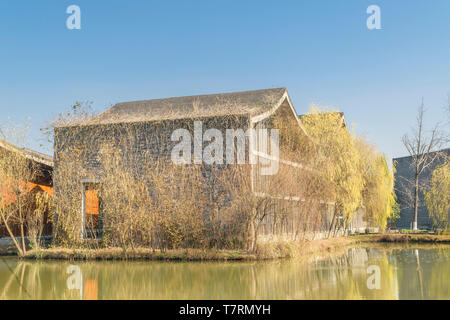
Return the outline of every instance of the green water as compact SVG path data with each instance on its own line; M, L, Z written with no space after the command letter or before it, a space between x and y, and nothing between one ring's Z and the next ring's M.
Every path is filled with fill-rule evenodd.
M0 258L0 299L258 299L450 299L450 246L438 248L434 247L417 249L408 249L395 247L377 248L350 248L343 254L305 261L295 260L284 260L265 262L209 262L205 263L191 262L77 262L55 261L19 261L13 258Z

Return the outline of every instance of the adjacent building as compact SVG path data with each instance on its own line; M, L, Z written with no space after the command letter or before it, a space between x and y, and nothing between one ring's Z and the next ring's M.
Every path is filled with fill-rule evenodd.
M21 185L25 191L23 194L33 195L39 192L44 192L53 197L53 181L52 177L53 169L53 158L32 150L17 147L3 140L0 140L0 157L13 155L26 159L27 164L34 170L33 178L29 181L14 181L5 177L0 177L2 180L0 184L0 204L6 207L17 206L17 195L8 187L12 184ZM52 230L51 216L50 212L44 212L44 218L43 235L52 235ZM0 237L10 237L2 221L0 219ZM20 236L20 229L18 223L14 223L10 226L15 236ZM31 203L25 206L27 209L26 215L32 214L35 207L35 203ZM25 224L25 235L27 235L27 227ZM31 201L35 197L26 197Z
M412 229L414 220L414 206L413 202L414 190L414 181L415 171L412 156L405 156L407 157L394 158L393 161L396 167L395 180L395 192L397 196L397 201L400 206L400 218L395 223L395 228L400 229ZM421 174L419 184L420 189L419 194L419 202L417 228L420 229L433 229L433 222L429 215L424 202L424 194L423 192L431 179L433 170L440 165L442 165L446 159L445 155L450 157L450 148L439 151L438 152L443 154L443 156L439 158Z

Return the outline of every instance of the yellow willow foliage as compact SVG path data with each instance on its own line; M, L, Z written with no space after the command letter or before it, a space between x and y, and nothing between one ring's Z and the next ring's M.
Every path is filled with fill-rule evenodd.
M334 188L332 197L344 215L345 220L350 221L353 213L360 207L362 200L362 191L364 184L364 180L360 170L361 166L361 156L356 147L354 134L347 129L342 113L332 110L321 110L320 108L312 106L307 114L301 119L307 133L312 139L314 143L314 152L315 156L313 165L324 174L326 179L331 182Z
M431 185L429 190L425 192L425 203L430 215L431 216L436 227L448 228L448 219L450 211L450 156L445 163L434 170L432 174Z
M364 189L362 190L363 202L366 212L366 217L370 219L374 224L382 229L386 228L387 220L395 215L396 205L396 196L393 189L394 181L394 174L395 166L392 171L388 165L385 155L381 153L361 138L359 138L357 144L362 160L361 165L364 181Z

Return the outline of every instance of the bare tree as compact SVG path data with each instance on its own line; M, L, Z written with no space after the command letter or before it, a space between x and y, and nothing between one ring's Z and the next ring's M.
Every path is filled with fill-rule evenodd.
M448 103L447 101L446 111L449 122L450 120L450 92L448 95Z
M414 214L413 229L417 230L418 211L419 203L419 195L421 180L421 176L424 171L435 163L435 161L444 155L440 152L439 152L445 140L438 123L429 131L424 128L424 115L425 111L423 99L422 102L418 109L415 126L411 129L411 133L403 136L402 141L412 159L411 165L414 171L414 179L411 183L414 189L413 195L411 200L414 208Z
M445 112L447 115L447 123L445 127L447 130L445 132L446 139L446 143L448 143L450 140L450 132L448 131L450 127L450 92L448 95L447 106L445 108Z

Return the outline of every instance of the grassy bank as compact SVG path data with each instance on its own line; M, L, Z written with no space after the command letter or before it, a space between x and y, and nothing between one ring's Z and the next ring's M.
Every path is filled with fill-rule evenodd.
M52 248L35 250L28 251L24 258L29 259L58 260L158 260L191 261L219 260L223 261L246 260L254 260L255 256L242 251L222 250L209 250L191 249L169 250L163 252L159 250L154 250L146 248L137 248L133 250L127 250L125 251L121 248L78 249L71 249L56 247Z
M257 248L254 253L236 250L220 250L210 249L206 250L198 249L189 249L169 250L164 252L145 248L140 248L125 251L120 248L76 249L70 249L59 247L45 249L41 249L28 251L24 258L26 259L49 260L162 260L185 261L242 261L302 257L306 256L326 254L340 249L351 244L357 243L359 239L347 237L309 241L289 242L282 241L258 244Z
M282 241L276 242L260 243L254 253L236 250L220 250L210 249L206 250L198 249L189 249L169 250L164 252L145 248L140 248L125 251L120 248L78 249L70 249L58 247L45 249L34 250L28 251L24 259L63 260L161 260L184 261L238 261L261 260L287 258L306 258L325 256L331 253L338 253L353 245L375 243L395 243L450 244L450 235L410 234L374 234L372 235L358 235L327 239L321 239L309 241L289 242Z
M443 244L450 244L450 235L421 234L381 234L377 235L369 236L367 241L373 242L396 243L420 243Z

